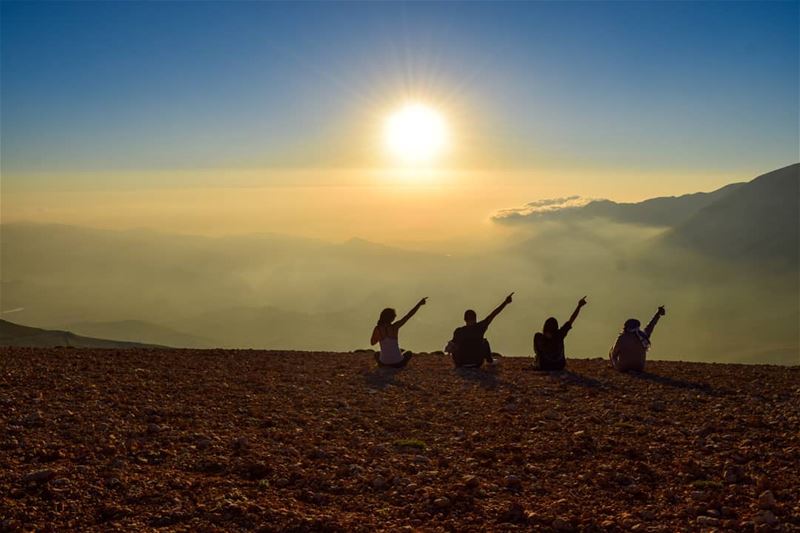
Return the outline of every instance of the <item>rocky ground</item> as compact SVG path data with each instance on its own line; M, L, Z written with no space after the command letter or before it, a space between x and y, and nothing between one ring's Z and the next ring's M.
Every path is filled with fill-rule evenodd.
M423 530L474 531L527 529L575 531L800 530L800 367L652 362L644 375L618 375L601 360L570 360L568 373L545 374L528 370L529 360L506 358L495 372L456 372L442 355L420 355L403 371L375 369L371 355L251 351L119 350L0 348L0 530L356 531L385 530Z

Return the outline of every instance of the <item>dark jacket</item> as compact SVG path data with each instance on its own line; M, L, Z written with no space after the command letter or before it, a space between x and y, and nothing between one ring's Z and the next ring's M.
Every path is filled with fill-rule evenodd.
M573 324L568 321L557 330L553 332L552 336L548 338L541 332L537 332L534 336L533 346L534 350L534 367L541 370L563 370L566 364L564 341Z

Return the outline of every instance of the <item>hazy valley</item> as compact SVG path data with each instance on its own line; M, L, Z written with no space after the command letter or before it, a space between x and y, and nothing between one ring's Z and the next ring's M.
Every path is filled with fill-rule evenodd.
M514 225L517 240L501 249L460 255L415 252L356 239L341 244L269 234L213 238L159 233L147 230L111 231L79 227L30 224L2 225L2 318L21 324L68 330L80 335L181 347L242 347L313 350L347 350L365 347L379 309L393 305L401 314L421 296L430 296L430 302L402 332L401 344L415 351L441 350L467 306L486 314L510 290L516 291L514 304L494 323L488 335L496 350L509 355L529 355L532 334L550 314L564 321L580 296L589 295L590 305L585 309L568 341L568 355L582 357L604 356L622 322L629 317L649 318L658 304L667 304L668 314L654 335L653 358L798 364L798 165L792 165L743 184L735 184L714 192L628 204L603 201L543 211L531 205L497 214L494 224Z

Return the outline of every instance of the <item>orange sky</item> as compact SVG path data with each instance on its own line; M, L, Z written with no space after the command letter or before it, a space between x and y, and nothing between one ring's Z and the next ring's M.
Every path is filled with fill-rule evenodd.
M714 189L727 183L753 176L725 176L712 173L688 174L659 180L659 174L642 175L632 171L628 176L618 172L562 173L511 171L460 172L405 170L392 171L338 170L268 172L211 170L198 172L151 173L114 177L115 187L92 187L99 176L75 176L72 190L50 190L36 187L35 178L26 189L2 191L2 222L25 221L72 224L113 229L148 228L162 231L211 235L268 232L335 240L359 237L383 243L425 248L447 242L482 244L509 231L491 222L489 217L499 209L519 206L533 200L575 194L597 199L609 190L602 181L612 176L618 187L613 199L634 201L653 196ZM189 176L203 185L180 185ZM227 187L211 186L222 181L239 185ZM138 180L140 187L118 185ZM649 187L638 186L646 178Z

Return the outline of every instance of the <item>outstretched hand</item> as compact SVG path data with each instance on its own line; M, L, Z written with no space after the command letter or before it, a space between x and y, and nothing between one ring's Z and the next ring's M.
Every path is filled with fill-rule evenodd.
M578 307L582 307L586 305L588 303L586 299L587 297L585 296L581 298L578 303Z
M425 305L428 297L424 297L418 302L417 307Z
M665 307L666 306L662 305L658 307L658 312L659 316L664 316L666 313Z
M504 304L508 304L512 302L512 297L514 293L515 292L511 292L506 298L505 297Z

